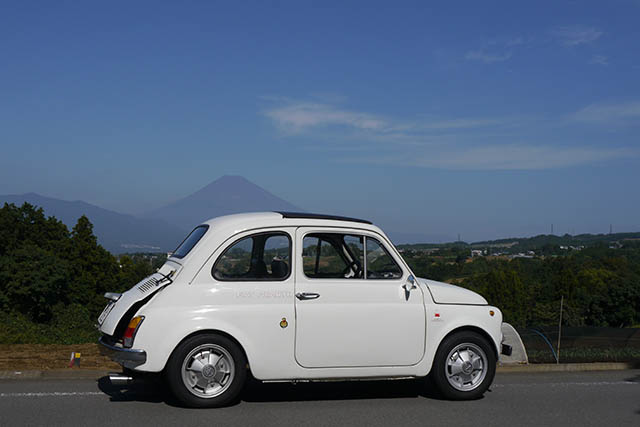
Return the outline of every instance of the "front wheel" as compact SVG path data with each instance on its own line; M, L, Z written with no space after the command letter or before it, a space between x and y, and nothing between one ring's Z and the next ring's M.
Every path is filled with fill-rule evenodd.
M497 363L495 353L490 343L483 337L475 332L467 331L462 331L447 337L441 344L436 354L431 374L431 378L444 397L455 400L466 400L479 398L490 386L494 378Z
M207 334L191 337L178 346L168 361L166 373L169 385L175 397L182 403L191 407L218 407L225 406L233 402L239 395L244 385L246 378L246 358L241 348L231 340L221 335Z

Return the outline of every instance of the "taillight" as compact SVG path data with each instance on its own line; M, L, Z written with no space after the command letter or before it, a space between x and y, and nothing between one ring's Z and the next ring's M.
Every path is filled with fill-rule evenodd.
M123 346L126 348L131 348L133 344L134 337L139 327L144 319L144 316L137 316L132 318L127 327L124 333L123 338Z

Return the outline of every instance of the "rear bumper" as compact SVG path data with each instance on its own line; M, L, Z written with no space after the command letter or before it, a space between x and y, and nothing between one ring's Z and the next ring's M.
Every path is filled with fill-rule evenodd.
M147 358L145 350L135 349L129 349L118 346L109 341L107 337L103 336L98 339L100 346L100 353L110 358L121 365L126 368L132 369L145 363Z

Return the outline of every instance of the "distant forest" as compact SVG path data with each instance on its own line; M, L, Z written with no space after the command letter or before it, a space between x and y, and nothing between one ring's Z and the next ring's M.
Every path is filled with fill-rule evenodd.
M43 210L26 203L21 207L6 203L0 210L0 323L0 343L77 343L94 341L98 336L93 324L106 302L102 295L108 291L122 292L157 269L165 259L162 255L141 254L114 256L97 243L90 220L82 215L71 230L54 217L46 217ZM520 250L536 251L536 258L478 257L470 258L470 245L402 245L402 254L417 276L453 283L476 291L503 311L505 321L520 326L558 324L560 300L564 296L563 324L569 326L598 326L627 327L640 325L640 242L634 234L620 238L617 244L610 247L611 236L606 239L593 238L588 244L573 242L585 246L580 250L561 250L560 245L572 245L564 241L541 241L538 246L522 245ZM528 239L507 239L507 242L522 241Z

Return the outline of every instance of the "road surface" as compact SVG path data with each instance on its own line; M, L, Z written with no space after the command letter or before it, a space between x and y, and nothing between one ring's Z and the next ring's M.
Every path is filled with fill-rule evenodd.
M267 384L251 383L245 391L241 402L229 408L198 410L181 408L153 382L139 385L125 391L112 387L105 378L98 380L0 380L0 425L202 425L209 422L218 425L382 425L452 425L461 426L530 425L538 427L551 425L640 426L640 370L573 373L498 373L492 389L480 400L464 402L442 401L429 392L423 392L418 381L374 381L342 383L288 384Z

